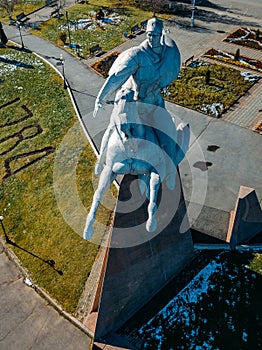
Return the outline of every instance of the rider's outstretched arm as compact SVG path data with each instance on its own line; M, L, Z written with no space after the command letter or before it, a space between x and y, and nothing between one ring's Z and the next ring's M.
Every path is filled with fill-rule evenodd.
M107 79L99 92L95 102L95 106L93 115L95 118L98 111L102 106L103 101L105 101L108 97L114 93L118 92L117 91L123 84L123 83L129 78L125 76L121 76L119 77L114 74L110 76Z
M122 53L117 59L114 63L109 72L109 77L108 77L100 90L96 99L94 113L94 117L96 116L98 109L102 107L102 102L106 100L110 95L115 94L128 79L136 71L138 66L136 60L128 53Z

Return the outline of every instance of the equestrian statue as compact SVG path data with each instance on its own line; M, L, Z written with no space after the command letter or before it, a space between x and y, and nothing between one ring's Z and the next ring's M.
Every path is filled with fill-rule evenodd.
M111 95L114 94L114 105L109 124L103 136L98 160L95 166L95 174L100 175L98 187L94 194L92 204L87 218L83 236L86 240L93 236L93 224L95 220L97 208L106 190L119 174L130 174L137 175L141 185L141 192L146 191L149 202L148 207L148 217L145 228L149 232L155 232L157 225L156 217L157 203L157 195L161 182L165 181L169 191L174 189L178 165L184 157L189 147L190 131L188 124L181 123L176 127L172 117L166 109L161 93L162 89L167 87L173 80L177 79L180 68L180 54L176 44L164 31L163 22L156 18L148 20L146 31L147 37L139 46L130 48L119 55L109 71L109 75L97 96L93 116L95 117Z

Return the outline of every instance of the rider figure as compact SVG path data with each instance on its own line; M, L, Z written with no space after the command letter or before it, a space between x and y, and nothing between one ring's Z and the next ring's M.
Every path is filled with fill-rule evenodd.
M148 37L139 46L128 49L119 55L112 66L109 72L109 76L102 87L96 99L93 117L95 117L102 104L111 94L115 93L115 107L131 90L133 93L133 100L137 102L137 110L142 120L148 125L152 125L155 129L161 149L162 147L169 156L175 158L175 142L170 142L170 138L166 137L164 130L175 140L176 134L175 126L170 115L165 108L164 101L161 95L161 89L167 86L178 77L180 66L180 54L175 42L166 35L163 29L163 22L156 18L148 20L146 31ZM111 116L111 121L103 137L100 151L100 155L96 165L95 171L96 175L101 173L106 156L106 151L109 138L113 129L114 109ZM173 165L167 166L167 176L174 176Z

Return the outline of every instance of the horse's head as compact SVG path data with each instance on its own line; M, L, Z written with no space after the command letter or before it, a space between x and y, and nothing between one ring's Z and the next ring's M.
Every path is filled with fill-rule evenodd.
M114 118L115 124L118 129L118 131L124 133L124 138L129 140L136 135L134 133L137 125L141 124L137 110L136 103L134 100L134 91L130 90L123 90L125 89L119 91L116 101L113 113L114 113Z

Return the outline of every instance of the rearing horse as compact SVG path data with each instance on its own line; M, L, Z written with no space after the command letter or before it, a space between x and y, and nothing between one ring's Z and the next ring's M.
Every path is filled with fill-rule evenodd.
M94 194L92 204L87 219L83 235L84 239L90 239L93 234L93 226L99 204L106 190L115 179L118 174L128 174L137 175L141 179L146 177L149 178L148 189L147 195L149 200L148 209L148 218L146 224L146 229L149 233L155 231L157 227L157 223L155 215L157 208L157 196L160 185L166 175L166 158L165 153L158 144L157 136L151 127L143 125L136 107L136 102L128 102L133 100L133 91L122 97L114 107L113 114L114 122L112 127L113 129L108 144L106 153L105 164L100 176L98 187ZM177 137L176 142L178 146L175 157L174 168L182 160L188 148L190 131L188 124L180 123L177 128ZM152 151L152 145L157 145L157 152Z

